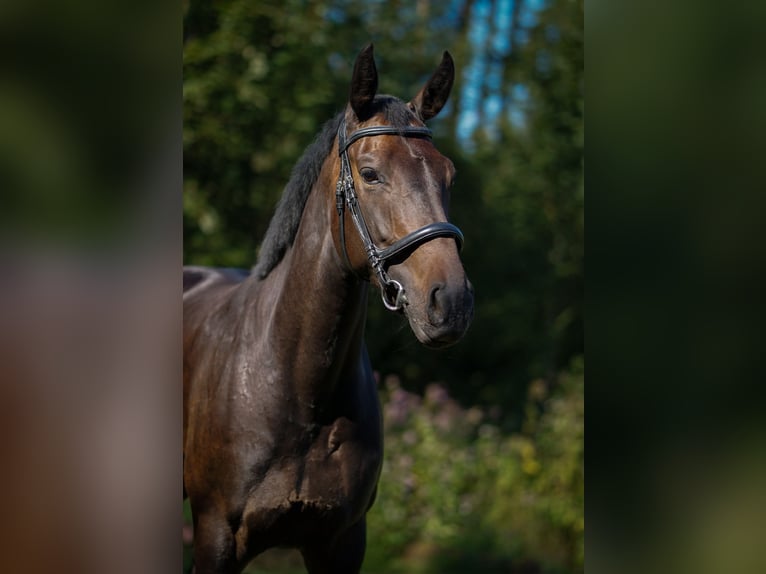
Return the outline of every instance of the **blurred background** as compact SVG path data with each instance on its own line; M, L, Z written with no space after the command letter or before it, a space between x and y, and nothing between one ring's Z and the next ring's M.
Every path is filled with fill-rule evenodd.
M371 296L367 340L384 407L386 452L378 499L369 516L366 573L575 572L583 571L583 298L584 294L583 167L583 2L566 0L328 1L190 1L184 6L183 53L183 263L250 268L291 168L325 122L346 105L353 62L360 48L373 41L382 91L410 100L434 70L446 48L456 60L457 77L448 106L431 123L437 147L455 163L458 173L449 216L465 233L464 265L476 289L476 315L466 338L450 349L434 352L421 346L402 319L389 313ZM303 572L299 554L273 550L254 561L258 572Z

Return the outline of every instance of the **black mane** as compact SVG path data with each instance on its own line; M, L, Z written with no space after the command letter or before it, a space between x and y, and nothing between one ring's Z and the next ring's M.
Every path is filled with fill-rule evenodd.
M264 279L282 259L287 249L293 243L309 193L318 177L324 162L331 151L343 114L340 113L326 123L315 139L306 149L304 153L292 169L291 176L278 203L260 247L258 260L252 272L260 279Z
M338 129L345 112L341 112L332 119L326 122L315 139L306 149L292 170L290 178L277 205L276 209L261 244L258 259L252 272L260 279L265 278L283 258L285 253L294 241L308 196L318 177L325 159L331 153ZM388 123L395 127L407 127L416 116L405 103L393 96L377 95L373 103L373 115L382 112Z

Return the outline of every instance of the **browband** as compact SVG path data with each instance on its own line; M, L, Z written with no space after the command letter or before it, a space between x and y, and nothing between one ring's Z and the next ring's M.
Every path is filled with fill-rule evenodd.
M408 137L419 137L432 138L432 133L430 129L426 127L420 127L410 126L402 128L398 128L390 126L371 126L373 127L362 128L356 131L347 139L345 139L345 129L339 130L339 154L343 154L351 144L360 139L365 137L383 135L398 135ZM345 128L345 121L341 126Z

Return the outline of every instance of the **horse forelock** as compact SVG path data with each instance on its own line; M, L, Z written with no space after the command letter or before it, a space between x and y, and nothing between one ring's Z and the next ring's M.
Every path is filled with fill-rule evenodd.
M382 113L387 124L399 128L404 128L410 126L413 119L417 119L414 112L401 100L393 96L385 95L380 95L375 98L373 105L374 114Z

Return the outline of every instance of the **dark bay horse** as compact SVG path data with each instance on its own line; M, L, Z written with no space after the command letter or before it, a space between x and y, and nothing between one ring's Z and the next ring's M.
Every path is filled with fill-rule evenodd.
M454 64L447 51L431 78L411 102L377 94L377 74L371 44L360 53L354 65L349 104L343 112L327 123L295 167L264 238L253 272L192 267L184 269L184 473L184 497L189 496L193 514L195 567L198 573L239 573L254 556L273 546L300 548L308 573L359 573L365 550L365 515L373 503L382 460L382 427L376 387L363 339L369 283L379 288L385 306L406 316L416 337L427 346L440 347L455 343L465 332L473 316L473 292L458 255L463 235L446 217L454 166L434 148L424 122L438 114L446 102L454 79Z

